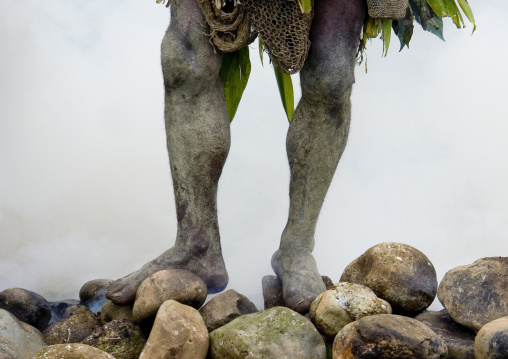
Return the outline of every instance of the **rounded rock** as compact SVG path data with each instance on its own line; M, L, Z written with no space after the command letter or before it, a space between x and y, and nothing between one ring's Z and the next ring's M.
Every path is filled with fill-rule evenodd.
M335 337L333 345L333 359L361 359L365 358L388 359L432 359L445 358L447 354L447 348L445 342L427 326L417 320L407 317L389 314L380 314L362 318L345 326Z
M173 300L168 300L162 304L158 312L145 347L138 359L170 358L187 359L205 359L209 348L209 335L202 317L196 309Z
M424 312L415 317L415 319L420 321L430 328L445 341L448 349L448 354L447 358L452 359L475 359L474 352L474 344L476 333L472 330L457 323L451 318L446 310L440 311L430 311Z
M140 328L134 321L126 319L114 320L109 322L96 330L81 342L87 344L110 354L117 359L137 359L140 355L146 342L145 337Z
M447 272L440 284L438 291L438 298L444 307L455 321L478 332L485 324L502 317L508 316L508 257L491 257L480 259L469 265L457 267Z
M15 315L19 320L33 326L42 331L47 327L49 322L51 319L51 309L48 301L37 293L21 288L10 288L0 292L0 308L8 311Z
M372 289L377 296L389 302L394 313L408 315L415 315L421 312L429 306L435 298L437 290L437 279L434 267L427 257L421 252L415 248L401 243L387 242L372 247L347 266L339 282L350 282L364 285Z
M127 319L132 320L132 314L133 306L132 304L128 305L122 305L122 306L114 304L112 301L107 301L102 307L100 313L101 322L103 325L111 321L116 320Z
M99 325L97 316L84 306L71 306L66 310L64 319L51 325L43 331L44 338L49 345L72 343L79 343L92 333Z
M88 301L96 297L98 293L106 292L108 287L113 280L109 279L95 279L89 281L82 285L79 291L79 298L83 303Z
M160 306L166 301L172 299L183 304L193 307L197 309L205 302L207 294L207 289L206 285L200 277L193 273L185 270L175 269L170 269L157 272L146 279L142 282L137 292L133 308L133 320L140 322L145 319L155 316Z
M209 332L210 332L228 323L234 319L242 315L258 312L256 307L248 298L231 289L217 295L213 298L199 310Z
M11 313L3 309L0 309L0 351L9 356L16 359L30 359L42 348L47 345L46 344L43 337L39 330L32 326L19 320Z
M323 339L311 322L297 312L285 307L275 307L261 312L244 315L217 329L210 333L210 344L209 359L241 359L245 358L254 359L289 358L296 359L322 359L326 357L326 347Z
M32 359L115 359L113 356L98 349L84 344L78 343L71 343L67 344L61 344L51 345L44 348L37 353Z
M474 344L474 351L476 359L504 359L508 358L508 316L506 317L500 318L488 323L481 328L476 337Z
M61 300L63 301L53 302L49 302L52 314L49 324L53 324L54 323L62 320L65 319L65 312L69 307L77 305L81 305L81 302L79 300L71 299Z
M108 300L106 297L107 290L112 280L106 279L96 279L87 282L82 286L79 292L79 296L82 303L85 306L89 309L94 313L98 313L102 307Z
M336 285L333 290L328 290L320 294L312 303L310 307L310 318L320 333L329 338L333 339L338 332L346 325L365 316L380 314L392 314L391 305L386 301L377 297L373 291L369 288L359 284L342 282Z

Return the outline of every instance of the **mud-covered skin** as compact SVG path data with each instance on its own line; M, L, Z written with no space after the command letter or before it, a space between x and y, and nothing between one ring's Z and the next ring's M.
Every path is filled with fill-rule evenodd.
M317 269L315 261L311 253L314 247L314 233L319 214L328 189L347 141L351 115L350 95L354 79L355 57L358 45L358 41L366 12L364 1L333 0L315 0L315 13L310 35L311 45L308 57L300 73L302 90L302 97L297 107L288 132L286 145L291 172L290 189L290 207L288 221L283 233L279 250L272 256L272 267L282 281L285 303L291 308L301 313L308 311L311 301L326 289Z
M139 270L113 283L108 292L107 297L117 304L126 304L133 301L138 287L145 278L158 271L171 268L186 269L200 276L208 286L210 292L222 291L227 285L228 277L222 256L217 218L217 184L230 147L230 132L228 116L219 75L223 55L214 51L206 35L205 21L196 2L188 0L173 0L171 8L171 21L161 46L161 59L165 90L165 119L168 149L175 197L178 224L176 244L153 261L146 264Z
M227 283L227 275L222 258L217 219L217 185L230 145L229 122L219 75L222 55L211 46L204 27L205 22L194 0L173 0L171 6L171 22L162 44L162 63L166 93L165 102L165 115L168 147L178 218L178 231L175 246L136 272L115 282L107 294L117 305L131 302L141 281L158 270L173 268L187 269L201 276L212 290L221 290ZM340 158L346 144L350 121L350 98L354 75L355 56L367 6L363 0L314 0L315 15L310 36L312 44L305 64L301 72L302 98L296 110L288 132L287 149L291 173L289 219L283 233L279 250L272 256L272 267L282 281L285 301L289 308L306 313L312 300L326 288L319 274L312 254L316 223L325 197Z

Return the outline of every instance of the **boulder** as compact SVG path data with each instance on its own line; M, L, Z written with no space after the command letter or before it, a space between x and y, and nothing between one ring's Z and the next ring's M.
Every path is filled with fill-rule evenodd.
M342 282L336 285L333 290L328 290L320 294L312 303L310 307L310 318L320 333L329 338L333 339L338 332L346 325L354 321L369 315L382 314L392 314L391 305L386 301L377 297L371 289L365 286L359 284Z
M139 326L134 321L126 319L114 320L109 322L97 329L90 335L81 342L83 343L92 346L110 354L117 359L138 359L146 342L146 339Z
M42 331L46 328L51 318L51 309L48 301L37 293L21 288L10 288L0 292L0 309L4 309L12 313L21 321L33 326Z
M106 301L102 307L100 313L100 318L103 325L113 320L129 319L132 320L132 314L133 306L132 304L128 305L122 305L122 306L114 304L112 301Z
M200 277L193 273L185 270L177 269L166 270L160 271L150 276L142 282L137 292L133 308L133 319L139 322L150 317L155 316L160 306L166 301L172 299L184 304L198 309L205 302L207 295L207 289L206 285Z
M350 282L364 285L372 289L377 296L389 302L394 313L413 316L427 308L435 298L437 290L437 279L434 267L427 257L417 249L405 244L389 242L380 244L370 248L358 258L348 265L341 277L340 282Z
M49 345L71 343L79 343L92 333L95 329L99 328L98 317L87 308L83 306L71 306L66 311L64 315L65 319L62 320L51 325L43 331L44 338Z
M101 309L104 304L108 300L105 295L112 280L108 279L96 279L87 282L82 286L79 292L79 296L82 303L94 313L98 313Z
M89 301L95 297L97 297L98 292L105 293L108 287L113 280L109 279L95 279L89 281L82 285L79 291L79 297L82 303Z
M447 351L445 342L427 326L417 320L407 317L389 314L380 314L362 318L345 326L337 335L333 344L333 359L358 359L363 358L390 359L430 359L445 358Z
M30 359L42 348L46 346L42 334L34 327L17 319L13 314L3 309L0 309L0 354L4 356L5 359L9 356L16 359Z
M69 343L67 344L61 344L51 345L40 350L32 359L115 359L113 356L98 349L84 344L78 343Z
M500 318L488 323L481 328L476 337L474 344L474 352L477 359L504 359L508 358L508 316L506 317Z
M326 355L326 350L323 338L309 320L291 309L284 307L275 307L261 312L244 315L217 329L210 333L210 344L209 359L238 359L242 358L257 359L290 358L295 359L324 359Z
M213 298L199 310L209 332L210 332L228 323L234 319L242 315L253 313L258 311L256 307L248 298L232 289L219 294Z
M262 278L262 286L264 302L264 310L271 308L279 306L285 306L285 302L283 298L282 288L282 284L280 280L277 276L271 275L267 275Z
M52 324L61 320L65 319L65 312L70 306L81 305L81 303L79 300L71 299L66 299L68 300L64 300L55 302L49 302L50 307L51 311L51 319L49 323L50 324Z
M168 300L161 305L156 317L149 337L139 359L163 359L167 358L178 359L204 359L207 355L209 344L209 336L204 321L197 310L189 306L180 303L174 300Z
M440 284L438 291L438 298L453 319L457 322L478 332L486 323L508 315L508 257L491 257L477 260L473 264L457 267L447 272Z
M451 318L446 310L440 311L427 311L422 313L415 317L415 319L420 321L429 327L445 341L448 349L448 359L475 359L474 352L474 343L476 335L474 331L457 323Z

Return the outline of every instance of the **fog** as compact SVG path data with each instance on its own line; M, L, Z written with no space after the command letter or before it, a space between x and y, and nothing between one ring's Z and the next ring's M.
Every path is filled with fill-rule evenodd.
M163 86L159 62L160 42L169 21L169 10L151 1L106 2L98 0L71 2L59 0L13 2L1 0L0 36L0 289L20 287L36 291L50 300L76 298L82 283L95 278L117 278L130 273L174 244L176 220L163 123ZM457 31L449 18L445 22L445 42L417 27L410 48L398 53L399 43L394 34L388 56L383 59L380 39L368 44L367 63L357 67L352 100L353 112L349 141L326 200L317 226L315 254L320 272L338 281L345 266L373 245L391 240L412 245L427 255L436 268L439 280L451 268L488 256L508 256L508 216L508 123L506 94L508 49L501 14L508 14L508 3L492 0L470 0L479 28L471 37L472 25ZM220 183L218 203L223 249L232 288L254 299L260 307L261 277L273 273L269 263L287 219L289 172L284 145L288 124L280 102L273 72L266 58L262 68L255 46L251 46L252 75L232 126L232 146Z

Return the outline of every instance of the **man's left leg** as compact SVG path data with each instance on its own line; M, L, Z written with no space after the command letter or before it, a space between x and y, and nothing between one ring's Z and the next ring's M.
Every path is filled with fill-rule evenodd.
M355 57L359 42L361 29L366 15L366 5L364 0L315 0L315 14L310 34L311 44L309 55L301 72L302 97L298 105L289 129L286 144L291 173L290 188L290 206L288 222L284 230L279 248L272 258L272 267L282 281L284 297L287 306L301 313L308 311L311 301L325 289L312 254L315 228L322 205L340 158L347 142L351 113L350 95L354 78Z

